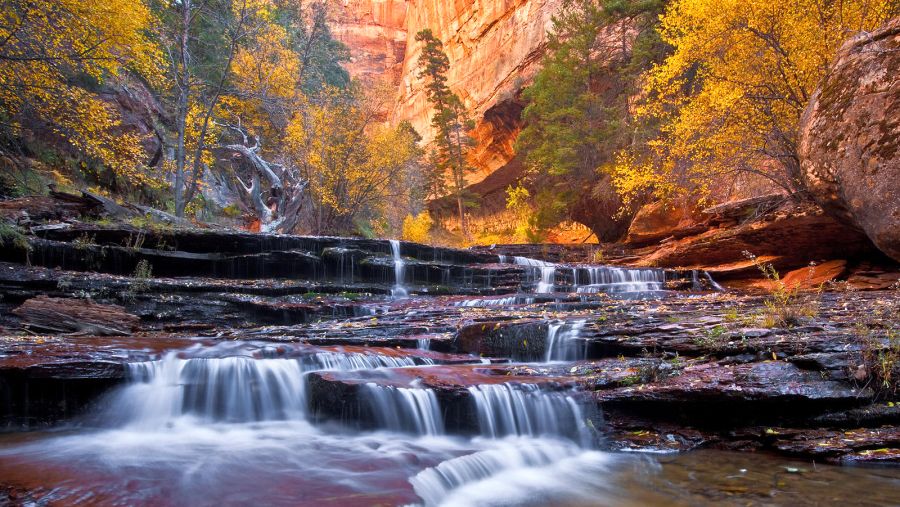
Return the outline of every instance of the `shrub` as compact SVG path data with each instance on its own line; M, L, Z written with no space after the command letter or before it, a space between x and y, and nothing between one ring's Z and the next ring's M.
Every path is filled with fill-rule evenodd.
M861 355L862 362L854 375L857 380L864 381L879 393L891 395L895 395L900 387L900 333L900 303L893 301L880 303L875 310L868 314L861 322L857 323L855 334L861 339Z
M770 284L770 294L764 303L763 326L768 327L792 327L800 324L805 320L815 317L818 313L819 303L818 298L822 289L821 285L813 294L805 294L801 291L802 283L788 286L783 282L778 272L771 263L764 263L751 253L745 250L744 255L753 262ZM814 264L810 264L807 281L811 279L814 274Z
M424 211L415 216L411 215L407 215L402 224L402 239L408 241L423 243L428 243L431 238L430 232L434 222L428 211Z

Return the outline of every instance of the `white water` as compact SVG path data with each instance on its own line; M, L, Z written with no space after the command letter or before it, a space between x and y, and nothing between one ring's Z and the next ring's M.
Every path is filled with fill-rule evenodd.
M170 352L162 360L131 363L127 364L127 375L131 382L114 397L110 417L128 424L149 427L161 427L178 418L186 416L206 424L216 422L242 422L304 419L307 411L305 373L324 370L338 370L343 371L434 364L432 359L361 353L319 352L309 356L294 358L252 358L242 345L225 344L211 349L232 354L228 357L201 357L181 358L178 352Z
M586 447L591 445L593 436L587 426L585 417L580 405L570 394L544 391L539 386L531 384L514 385L510 384L487 384L467 388L475 403L481 434L486 437L497 438L508 436L552 437L569 439Z
M585 359L587 356L587 343L580 339L580 334L586 324L586 320L578 320L570 322L553 322L549 323L545 347L546 351L545 356L545 361L572 361Z
M425 506L524 505L616 505L613 482L603 479L611 474L615 460L610 454L584 450L573 444L557 440L508 438L492 442L484 442L488 449L454 458L422 471L409 480L415 491L425 502Z
M606 266L581 267L588 273L589 283L585 285L577 285L576 292L581 293L599 293L650 292L662 290L665 286L665 271L658 269L630 269Z
M453 306L464 307L482 307L505 306L513 305L517 303L517 296L508 296L510 297L494 298L489 298L465 300L456 302Z
M394 297L403 298L408 297L408 291L404 285L405 279L405 262L401 256L400 251L400 241L391 239L389 242L391 246L392 254L395 270L395 284L392 290L392 294Z
M437 398L433 390L424 388L408 388L378 385L374 383L366 383L365 388L365 393L379 427L400 432L409 432L419 435L444 435L444 427L440 409Z
M548 262L530 258L515 256L514 259L515 264L527 267L535 275L539 273L540 279L535 290L536 293L552 293L555 287L556 265Z

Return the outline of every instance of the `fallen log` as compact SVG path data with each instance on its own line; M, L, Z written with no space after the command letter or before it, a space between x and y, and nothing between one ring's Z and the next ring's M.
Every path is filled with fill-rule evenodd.
M23 320L26 328L47 332L99 335L130 335L140 322L140 317L127 313L122 306L101 304L87 300L67 298L53 298L42 295L28 300L12 312Z

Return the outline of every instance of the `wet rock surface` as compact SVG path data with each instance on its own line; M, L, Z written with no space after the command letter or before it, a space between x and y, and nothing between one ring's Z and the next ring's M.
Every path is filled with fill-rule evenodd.
M872 319L896 303L896 291L826 292L797 296L798 318L789 325L773 325L767 317L772 310L770 295L711 291L701 272L655 270L627 273L579 263L560 265L528 263L489 253L446 250L404 243L399 248L404 269L401 281L388 242L331 238L280 238L228 233L147 233L142 247L113 246L133 233L92 229L89 249L79 243L85 232L49 232L32 243L53 242L46 259L63 259L62 269L35 256L31 267L11 260L1 264L0 421L8 430L71 422L134 374L134 363L211 358L288 359L315 366L306 376L306 394L311 418L357 428L374 428L377 418L366 391L370 383L390 389L430 389L441 407L440 422L449 433L476 434L479 423L472 390L488 386L523 386L545 392L561 392L597 410L589 415L608 448L626 450L687 450L702 447L771 451L840 463L896 463L900 410L893 406L894 394L880 385L867 361L892 349L893 319ZM113 305L135 319L130 336L105 336L79 327L23 331L34 322L12 309L48 299L65 301L71 306ZM255 267L211 276L199 276L190 262L173 261L166 276L137 277L128 263L116 264L107 252L101 273L57 255L59 251L97 252L113 248L143 260L156 259L163 244L176 245L180 254L204 264L230 256L254 256ZM327 365L339 359L368 367L333 369ZM400 282L413 296L390 297ZM297 253L275 262L272 251ZM255 279L250 275L271 269L272 278Z

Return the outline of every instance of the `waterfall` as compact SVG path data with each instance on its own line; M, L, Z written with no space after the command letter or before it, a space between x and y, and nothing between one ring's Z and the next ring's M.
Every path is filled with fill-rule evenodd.
M417 344L417 349L422 350L430 350L431 340L430 338L420 338L416 340Z
M123 417L130 423L159 427L180 416L192 416L205 422L244 422L303 418L307 412L302 363L295 359L257 359L241 356L236 357L179 359L175 353L171 353L162 360L128 364L127 374L133 383L125 388L113 405L114 415Z
M440 435L444 433L443 421L437 398L433 390L422 388L411 388L384 386L373 383L367 383L364 391L369 402L374 416L379 427L394 431L409 432L420 435Z
M597 293L602 292L609 293L642 292L661 291L665 286L665 271L658 269L630 269L606 266L583 267L587 271L589 284L576 286L576 293Z
M579 339L582 330L586 324L586 320L580 320L569 323L561 322L549 323L545 347L546 352L545 357L545 361L572 361L584 359L587 357L586 342Z
M517 303L517 296L508 296L510 297L477 299L465 300L456 302L453 306L462 307L481 307L504 306L513 305Z
M376 354L325 352L320 352L312 356L308 361L312 363L305 370L306 372L320 370L337 370L344 371L366 369L403 367L434 364L433 359L422 357L400 356L391 356Z
M389 241L391 247L395 271L395 284L392 290L392 295L395 297L403 298L408 296L408 292L404 285L405 279L405 262L402 258L400 252L400 242L393 239Z
M712 277L709 272L704 270L703 274L709 283L712 288L716 291L721 292L725 292L725 288L716 282Z
M536 274L540 273L540 280L536 287L535 292L540 293L552 293L555 287L556 265L552 263L530 258L515 256L514 260L517 265L528 267L529 274L533 279Z
M609 459L606 455L585 450L573 445L566 445L557 441L535 440L513 440L500 442L490 449L446 460L435 466L422 471L409 479L415 491L424 501L426 506L447 505L479 505L477 498L484 497L486 505L515 505L519 503L535 504L529 488L536 489L535 493L551 485L558 485L571 492L579 481L590 483L591 477L603 472ZM597 496L586 495L578 505L614 505L614 503L598 502ZM560 492L539 503L551 505L565 497L566 493ZM512 496L523 495L519 502L510 501Z
M536 437L541 436L563 437L589 447L591 441L591 435L586 425L582 409L572 396L564 393L542 391L539 386L532 384L488 384L469 387L468 391L474 400L481 434L492 439L511 435Z
M127 423L139 423L146 426L159 427L174 419L184 416L191 416L203 422L244 422L295 419L303 419L308 413L304 373L325 370L350 370L413 366L435 364L430 358L359 353L323 352L300 358L255 358L247 356L180 358L177 352L170 352L162 360L131 363L126 365L129 384L118 394L113 403L111 414L112 418L124 418Z

